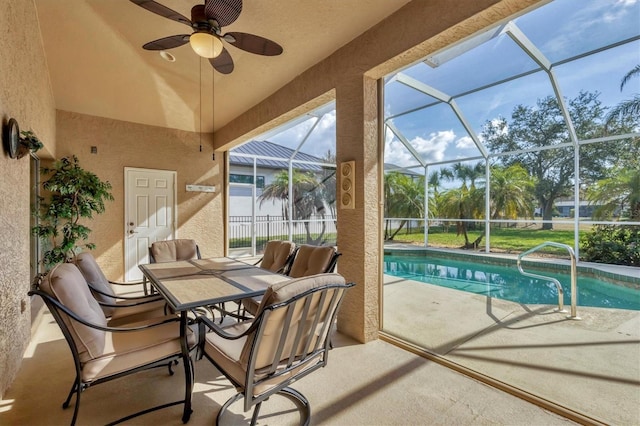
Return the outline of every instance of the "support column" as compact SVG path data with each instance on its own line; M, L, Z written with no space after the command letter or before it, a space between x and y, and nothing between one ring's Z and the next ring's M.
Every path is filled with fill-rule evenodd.
M341 162L355 160L355 209L342 209L338 200L337 240L338 248L342 255L338 264L338 270L349 281L355 282L356 286L350 290L343 303L338 320L338 330L362 342L368 342L377 338L379 327L380 263L380 225L379 216L380 202L379 198L378 115L377 81L360 75L343 79L336 90L336 155L338 170L338 185L340 185L339 171Z

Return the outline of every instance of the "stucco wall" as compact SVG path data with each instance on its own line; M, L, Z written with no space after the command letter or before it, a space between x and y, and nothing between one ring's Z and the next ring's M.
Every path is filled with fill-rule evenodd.
M365 342L376 338L380 324L379 311L380 302L381 260L380 213L382 209L380 193L381 182L378 111L378 94L375 81L386 74L404 67L529 7L541 1L537 0L461 0L454 2L447 0L414 0L389 17L302 74L274 94L216 132L214 142L216 149L230 149L236 144L293 118L300 114L328 101L334 94L336 102L336 162L356 160L355 189L356 208L352 210L338 210L338 249L343 253L338 266L340 273L357 284L346 297L338 321L338 328L360 341Z
M76 154L82 167L112 184L114 201L108 202L105 213L94 218L88 225L93 230L89 240L97 245L94 253L106 276L112 279L124 279L124 167L131 167L177 171L178 237L195 239L198 243L203 256L220 256L224 255L222 172L221 154L212 161L211 135L203 135L203 151L199 151L200 138L197 133L162 128L62 111L57 112L58 158ZM186 184L216 185L216 193L186 192ZM91 154L91 146L97 147L97 154Z
M29 228L30 218L29 195L29 158L10 159L3 148L0 157L0 239L2 246L0 253L0 396L2 396L12 381L20 365L22 356L30 337L30 308L27 293L29 289ZM27 23L33 23L36 12L32 1L20 1L0 0L0 27L2 31L0 38L0 113L3 129L9 118L16 118L22 130L33 130L46 145L49 152L55 148L55 117L54 102L48 75L38 27ZM20 307L25 302L24 311Z

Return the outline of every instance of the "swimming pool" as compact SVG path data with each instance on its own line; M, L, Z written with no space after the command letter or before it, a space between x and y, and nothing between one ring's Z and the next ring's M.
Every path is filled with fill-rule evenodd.
M384 255L384 273L390 275L440 286L525 304L541 304L558 305L558 293L554 283L521 275L516 265L508 266L486 263L476 263L471 261L424 256L394 255ZM584 306L640 310L640 289L613 284L593 278L581 276L578 272L577 285L578 289L577 306ZM571 299L570 275L552 271L534 272L560 280L564 292L564 304L570 307ZM525 271L534 271L525 266Z

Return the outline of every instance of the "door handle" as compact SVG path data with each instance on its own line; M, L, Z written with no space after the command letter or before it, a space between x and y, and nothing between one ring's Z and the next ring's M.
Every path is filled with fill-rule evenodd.
M129 233L130 234L138 233L136 231L132 230L130 230Z

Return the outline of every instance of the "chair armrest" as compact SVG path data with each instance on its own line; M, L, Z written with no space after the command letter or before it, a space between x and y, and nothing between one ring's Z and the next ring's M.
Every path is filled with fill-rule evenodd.
M181 318L175 317L167 317L162 321L135 327L112 327L104 326L90 322L80 317L74 312L46 293L40 290L32 290L28 292L28 296L37 295L43 298L48 305L50 304L70 317L71 319L91 328L109 332L133 332L153 328L171 322L179 322Z
M121 300L134 301L140 301L137 303L133 303L133 305L137 304L141 304L153 302L162 299L162 296L158 294L158 295L152 297L151 295L130 296L126 296L109 294L95 288L91 283L87 282L88 286L90 287L91 291L110 298Z
M113 285L130 286L136 285L140 285L144 284L144 281L127 282L127 283L122 282L118 282L109 280L108 282Z
M235 340L247 335L253 332L257 327L258 321L253 321L250 327L242 333L237 335L228 333L223 329L216 324L209 318L205 316L198 316L196 319L199 323L201 330L203 326L205 326L218 335L226 339L231 340Z

